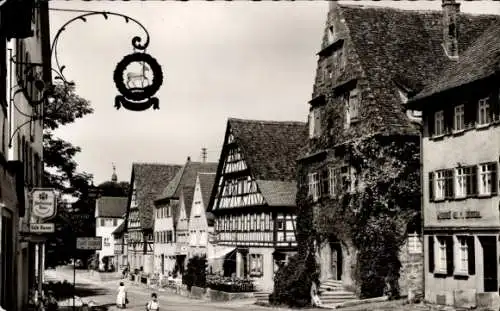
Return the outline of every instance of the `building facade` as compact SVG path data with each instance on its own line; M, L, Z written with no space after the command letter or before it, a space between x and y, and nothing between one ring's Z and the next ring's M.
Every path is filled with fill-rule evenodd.
M306 123L245 120L230 118L227 124L224 142L208 209L215 217L215 228L216 242L214 254L209 258L213 272L236 277L253 279L257 289L265 291L272 290L274 274L280 262L286 261L287 256L296 253L295 226L295 197L297 189L295 163L301 148L306 140Z
M107 261L109 265L117 266L120 262L115 262L115 242L113 233L122 223L125 220L122 218L126 211L128 197L101 197L96 200L95 216L96 226L96 230L95 237L101 237L103 242L101 250L96 251L100 269L105 269L105 261Z
M421 124L421 114L417 111L406 109L407 99L417 92L446 66L455 61L457 53L472 42L480 30L485 29L494 17L460 14L454 1L443 1L443 11L423 11L401 10L379 7L341 5L331 1L320 52L318 52L318 63L309 114L309 145L298 163L306 170L302 185L315 202L323 196L341 205L343 197L364 191L366 172L359 163L352 162L351 151L365 143L375 143L378 150L391 150L390 145L405 151L405 145L415 145L418 157L419 131ZM420 214L420 204L416 200L400 208L417 213L405 229L408 234L407 241L398 254L402 265L399 285L402 296L414 291L420 296L423 292L423 259ZM332 236L319 247L318 255L321 267L321 281L338 280L345 286L357 286L354 275L357 250L350 240ZM461 40L456 42L456 24L460 25ZM394 161L406 161L407 158L395 156ZM317 205L314 214L320 213ZM370 155L366 154L365 159L369 160ZM411 170L418 170L418 165Z
M197 174L201 172L210 173L215 171L217 167L217 163L205 162L194 162L188 157L187 162L158 197L156 201L157 216L161 216L155 222L155 231L158 239L155 245L155 267L157 272L164 275L169 273L177 275L183 274L189 257L189 222L196 182Z
M189 257L197 255L210 257L214 252L212 243L209 243L209 235L213 234L214 225L214 218L213 214L207 211L208 204L213 187L215 178L215 172L213 173L199 173L197 177L194 192L190 218L189 221Z
M424 119L422 142L423 166L423 199L425 250L425 297L429 302L465 307L486 307L496 309L500 308L498 262L500 229L498 165L500 158L500 127L500 80L497 73L500 60L500 19L496 20L470 47L458 56L459 62L450 64L409 103L412 108L422 110Z
M43 126L41 117L43 106L41 90L36 88L31 77L43 81L47 85L51 83L50 46L50 36L48 6L47 2L37 1L35 6L34 1L5 1L0 8L2 20L2 35L0 39L0 50L3 57L0 76L1 110L0 114L2 138L1 149L1 178L0 209L2 220L0 226L1 237L0 258L0 305L6 310L17 310L24 309L28 301L29 289L35 285L37 263L35 256L37 248L44 245L28 236L29 210L29 192L35 187L40 187L42 182L43 160L42 132ZM27 70L32 62L37 64L32 71Z
M180 165L156 164L134 163L132 167L131 186L127 207L127 225L126 229L128 262L132 273L136 270L147 276L153 273L154 263L154 237L153 232L155 207L153 203L156 198L175 175L180 168Z
M112 232L114 247L114 260L115 266L119 271L123 271L124 269L128 267L128 262L127 258L128 253L127 244L127 235L125 234L126 220L125 222L126 217L126 213L122 215L123 220L119 226Z

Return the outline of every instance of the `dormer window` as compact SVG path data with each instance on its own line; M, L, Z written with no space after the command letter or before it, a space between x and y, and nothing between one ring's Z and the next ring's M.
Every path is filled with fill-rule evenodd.
M327 30L327 36L328 44L332 44L334 41L335 35L334 28L333 26L329 26Z
M490 116L489 97L479 100L478 107L478 125L485 125L490 123Z
M309 114L309 121L308 119L309 127L309 137L311 138L315 138L320 136L321 134L321 112L318 106L314 108L312 108Z
M454 107L454 131L461 131L465 129L465 121L464 106L463 104Z

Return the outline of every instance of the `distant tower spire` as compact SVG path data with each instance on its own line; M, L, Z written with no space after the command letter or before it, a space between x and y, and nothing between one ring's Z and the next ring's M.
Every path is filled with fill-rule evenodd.
M201 157L202 163L206 163L207 157L207 148L203 147L201 150Z
M113 172L112 174L111 181L116 183L118 180L116 172L116 168L114 163L112 163Z

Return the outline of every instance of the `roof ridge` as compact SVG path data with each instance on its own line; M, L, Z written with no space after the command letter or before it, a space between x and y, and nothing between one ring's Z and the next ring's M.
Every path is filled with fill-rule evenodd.
M384 10L388 10L400 12L411 13L418 13L427 14L429 13L442 14L442 9L405 9L392 7L382 6L376 6L369 4L340 4L338 5L341 9L343 8L358 9L367 9ZM498 16L498 14L484 13L486 14L478 13L472 13L460 11L458 15L469 16Z
M307 122L297 121L290 121L292 120L287 121L269 120L264 120L246 119L236 118L230 117L229 119L228 117L228 122L234 121L238 122L255 123L277 124L282 124L301 125L305 125L306 123Z
M132 162L132 165L153 165L170 166L182 166L182 164L163 163L157 162Z

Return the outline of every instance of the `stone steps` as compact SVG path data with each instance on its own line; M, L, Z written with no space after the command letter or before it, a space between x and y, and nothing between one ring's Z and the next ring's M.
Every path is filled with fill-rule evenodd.
M272 292L256 292L255 291L254 296L256 299L256 303L261 303L268 304L269 302L269 297L271 293Z
M319 290L319 297L322 304L327 305L332 305L342 303L349 301L353 301L358 299L354 292L349 291L344 288L342 281L336 280L330 280L325 281L321 283Z

